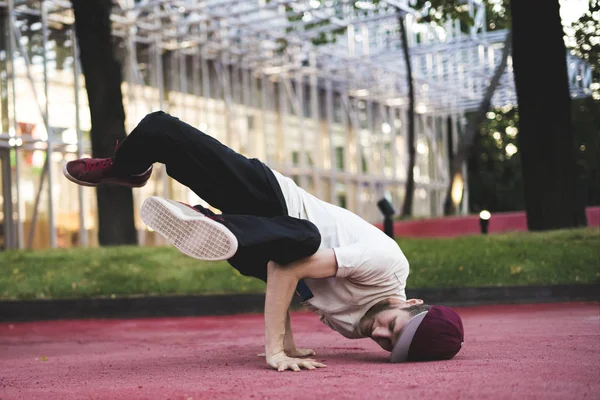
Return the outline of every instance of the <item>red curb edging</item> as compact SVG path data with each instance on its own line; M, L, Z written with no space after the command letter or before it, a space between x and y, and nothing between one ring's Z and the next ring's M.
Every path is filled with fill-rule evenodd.
M396 237L451 237L481 234L478 215L448 217L401 221L394 221L394 232ZM516 231L521 232L527 231L527 223L525 211L519 212L493 213L488 228L489 233L495 233L512 232ZM586 207L586 213L589 227L600 227L600 206ZM383 224L378 223L374 225L383 230Z

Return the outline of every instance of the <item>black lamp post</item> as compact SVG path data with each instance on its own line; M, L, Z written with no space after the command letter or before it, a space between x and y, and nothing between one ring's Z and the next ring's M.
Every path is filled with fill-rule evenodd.
M490 212L486 210L482 210L479 215L479 219L481 232L482 234L486 234L488 233L488 229L489 223L491 217L491 213Z
M382 199L378 201L377 205L379 209L384 216L384 233L393 239L394 237L394 230L393 221L392 217L395 215L395 211L391 203L386 198L382 198Z

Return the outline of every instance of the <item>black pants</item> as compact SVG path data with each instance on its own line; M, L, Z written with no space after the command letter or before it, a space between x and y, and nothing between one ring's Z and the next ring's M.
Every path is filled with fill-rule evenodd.
M186 123L159 110L146 116L121 144L115 155L115 166L121 171L134 174L146 171L154 162L165 163L168 175L191 189L201 198L223 212L218 216L202 206L195 206L198 210L224 224L238 239L238 251L228 262L243 275L252 276L266 281L266 266L269 260L284 264L304 258L315 253L320 246L321 236L315 225L308 221L287 216L287 207L280 187L272 171L258 159L248 159Z

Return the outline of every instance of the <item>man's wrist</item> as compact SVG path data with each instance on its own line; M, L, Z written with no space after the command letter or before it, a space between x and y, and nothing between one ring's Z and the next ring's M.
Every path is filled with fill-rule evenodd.
M274 359L283 355L284 357L286 354L287 353L283 350L273 353L266 352L265 355L266 361L269 362Z
M275 355L279 353L284 353L286 349L282 342L278 343L266 343L265 346L265 353L267 357Z

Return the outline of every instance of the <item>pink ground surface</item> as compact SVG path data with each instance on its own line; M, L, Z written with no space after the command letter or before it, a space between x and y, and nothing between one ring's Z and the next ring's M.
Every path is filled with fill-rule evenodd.
M386 353L369 340L346 340L320 323L315 315L296 312L292 318L297 344L317 350L318 358L329 365L323 370L280 373L270 370L257 354L262 351L263 329L261 315L164 319L65 321L9 324L0 324L0 399L13 399L275 399L456 399L475 398L600 399L600 303L572 303L536 305L495 306L458 309L464 320L466 336L464 349L451 361L399 364L387 364Z

